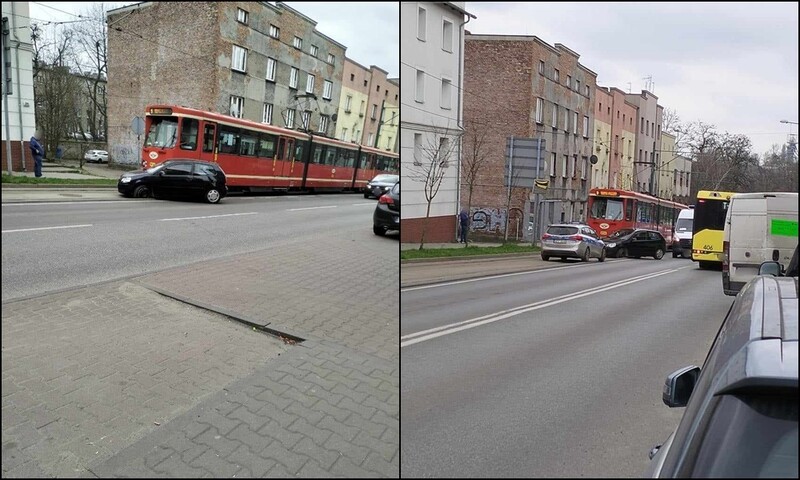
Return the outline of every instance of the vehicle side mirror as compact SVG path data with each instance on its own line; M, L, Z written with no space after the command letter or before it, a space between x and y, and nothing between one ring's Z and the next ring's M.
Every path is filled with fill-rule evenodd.
M700 373L700 368L696 366L689 366L678 370L668 375L666 379L662 396L663 402L670 408L686 406L695 386Z
M759 268L758 275L765 275L782 276L783 272L782 265L778 262L772 261L762 262Z

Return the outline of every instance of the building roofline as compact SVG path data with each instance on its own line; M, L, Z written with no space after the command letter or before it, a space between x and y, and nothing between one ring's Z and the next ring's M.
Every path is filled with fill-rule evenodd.
M140 9L140 8L152 6L156 2L150 1L141 2L131 5L129 5L106 11L106 17L110 14L116 15L117 14L123 13Z
M454 2L443 2L445 6L446 6L462 14L463 15L467 15L471 18L476 19L478 18L474 15L466 11L466 10L459 6Z
M345 56L345 60L365 70L366 71L368 71L371 70L367 67L349 57Z
M324 39L340 47L345 50L348 48L346 46L334 40L323 33L316 29L317 22L309 17L305 15L297 10L290 7L283 2L275 2L277 7L280 9L284 9L300 17L309 23L314 27L313 32L314 33L320 36ZM263 4L268 4L268 2L259 2Z
M370 65L370 70L374 69L378 70L382 72L388 76L388 71L385 70L375 65Z
M552 51L552 53L560 55L561 52L554 47L535 35L519 35L497 34L475 34L468 32L465 35L465 41L470 39L471 36L473 40L483 40L506 41L523 41L537 42Z

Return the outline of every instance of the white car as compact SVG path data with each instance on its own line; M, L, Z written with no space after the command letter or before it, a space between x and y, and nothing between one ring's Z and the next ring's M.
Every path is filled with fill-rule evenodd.
M95 162L99 163L108 162L108 152L103 150L88 150L84 156L84 160L90 163Z

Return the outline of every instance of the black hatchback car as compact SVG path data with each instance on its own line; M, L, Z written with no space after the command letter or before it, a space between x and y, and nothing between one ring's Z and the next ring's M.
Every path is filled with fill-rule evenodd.
M375 235L384 236L388 230L400 230L400 183L396 182L388 192L380 196L373 215L373 231Z
M225 174L218 164L194 160L170 160L149 169L142 171L123 173L118 182L118 190L123 196L141 198L169 196L193 197L202 198L209 203L217 203L227 195L226 178Z
M658 260L662 259L666 250L666 241L659 231L643 229L621 229L610 236L602 239L606 245L606 254L610 257L628 257L639 258L643 256L650 256Z

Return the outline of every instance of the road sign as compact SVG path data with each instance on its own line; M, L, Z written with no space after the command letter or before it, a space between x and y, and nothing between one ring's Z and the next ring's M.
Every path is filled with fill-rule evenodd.
M136 116L132 122L131 127L134 133L138 136L144 133L145 126L145 122L143 118Z
M526 138L508 137L507 142L506 159L504 173L505 186L509 186L509 175L513 181L513 187L531 188L533 184L533 180L542 176L547 169L547 163L544 159L545 143L545 139Z
M549 180L540 179L536 179L535 178L534 183L535 188L543 190L547 190L547 189L549 185Z

